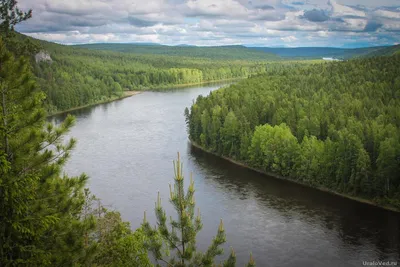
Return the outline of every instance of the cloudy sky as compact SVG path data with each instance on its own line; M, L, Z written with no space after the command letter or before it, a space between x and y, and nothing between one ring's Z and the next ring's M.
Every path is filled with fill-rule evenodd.
M222 45L241 44L253 46L320 46L353 47L395 44L400 43L400 0L83 0L18 0L20 9L33 9L33 18L19 25L17 30L37 38L66 44L83 43L116 42L127 43L147 42L171 45L183 44L202 45Z

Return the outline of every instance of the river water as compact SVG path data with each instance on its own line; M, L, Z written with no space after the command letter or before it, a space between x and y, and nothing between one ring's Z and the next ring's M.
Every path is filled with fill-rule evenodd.
M83 172L90 176L89 188L107 207L120 211L124 219L129 221L134 229L140 225L145 209L150 223L155 225L154 204L159 190L168 215L172 210L168 202L169 192L168 184L173 182L173 162L179 150L184 164L184 172L188 180L191 171L194 177L196 202L201 211L204 226L198 237L198 248L204 251L217 231L219 220L223 219L227 237L225 249L227 255L231 246L235 249L238 266L244 266L252 252L258 266L286 267L293 266L363 266L363 261L399 261L400 241L400 218L398 214L355 202L305 187L255 173L193 148L188 141L183 112L199 94L206 95L211 91L217 89L218 85L212 85L164 92L146 92L121 100L73 112L78 121L69 135L78 139L78 144L65 168L68 175L78 175ZM56 123L63 119L64 114L53 118Z

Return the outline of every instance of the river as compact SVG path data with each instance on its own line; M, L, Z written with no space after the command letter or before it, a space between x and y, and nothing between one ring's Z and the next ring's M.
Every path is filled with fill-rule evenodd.
M191 171L194 177L196 202L201 211L204 226L198 237L198 248L204 251L217 231L219 220L223 219L227 237L225 249L227 258L231 245L236 251L238 267L244 265L252 252L258 266L286 267L297 266L362 266L364 261L398 261L400 253L400 216L395 213L345 199L309 188L265 176L232 164L192 147L188 141L184 116L184 108L189 107L199 94L206 95L217 88L217 84L162 92L146 92L118 101L72 112L78 119L69 135L78 139L78 144L65 168L68 175L78 175L83 172L90 176L89 188L109 208L120 211L124 219L130 222L133 228L139 227L146 209L150 224L155 225L154 204L159 190L168 215L172 210L168 202L169 192L168 184L173 182L173 162L179 150L184 164L184 172L188 181ZM52 118L56 123L63 119L64 114Z

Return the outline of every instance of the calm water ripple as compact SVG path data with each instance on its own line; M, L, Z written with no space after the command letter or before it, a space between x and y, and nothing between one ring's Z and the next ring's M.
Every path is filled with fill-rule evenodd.
M220 217L224 220L227 236L226 252L231 245L236 250L238 266L243 266L252 251L258 266L280 266L284 267L299 266L362 266L362 261L399 260L400 219L398 214L354 202L308 188L264 176L234 165L191 147L188 142L183 112L199 94L206 95L218 86L209 86L162 92L147 92L122 100L74 112L78 120L70 135L78 139L78 144L65 169L68 174L75 175L85 172L91 177L89 184L91 190L108 206L120 210L124 219L130 221L134 228L139 227L146 209L150 222L155 223L153 208L159 190L168 214L172 210L168 202L169 191L168 184L172 182L173 174L172 160L176 158L176 152L181 151L186 177L192 172L195 179L196 201L202 212L204 227L198 238L198 247L204 250L216 233ZM60 121L63 115L52 118L55 122Z

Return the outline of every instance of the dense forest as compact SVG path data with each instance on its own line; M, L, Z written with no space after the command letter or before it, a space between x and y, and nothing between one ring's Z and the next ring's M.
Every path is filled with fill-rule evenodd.
M400 51L400 44L395 46L379 46L375 47L355 48L343 48L321 47L306 47L284 48L257 47L253 47L249 48L259 51L262 51L266 53L271 53L276 55L284 59L320 59L324 57L330 57L344 60L345 59L360 57L366 57L387 55L391 55L396 52Z
M213 92L207 97L199 96L191 108L185 111L190 139L208 151L240 161L252 167L296 181L316 187L328 189L332 191L374 200L381 203L400 207L400 55L352 60L341 62L297 66L293 65L270 64L266 66L267 72Z
M279 56L254 49L241 46L211 47L175 47L156 45L108 44L95 44L75 46L67 46L34 39L23 35L18 35L20 41L28 40L35 45L37 51L45 51L51 57L51 61L46 60L33 64L35 75L40 86L47 96L46 101L47 110L52 113L115 99L124 96L124 91L149 90L160 90L178 86L230 79L244 78L265 72L265 63L283 62L278 60ZM348 54L352 56L372 50L376 53L397 51L397 47L379 48L351 50ZM346 49L334 49L335 53L346 54ZM288 58L284 64L293 63Z
M119 212L106 209L96 197L86 188L88 177L85 173L73 178L63 173L63 168L76 144L76 139L63 140L76 120L70 114L63 122L56 126L47 121L47 113L45 109L45 94L38 84L32 70L31 59L37 48L29 39L22 42L14 30L15 25L32 17L32 11L25 12L16 7L17 2L13 0L0 1L0 174L0 266L122 266L143 267L154 266L148 254L153 253L153 262L163 262L170 266L180 267L191 266L215 266L218 257L223 254L222 245L227 241L222 221L211 244L204 253L196 249L196 236L202 227L200 212L195 216L194 185L192 179L186 193L184 193L184 179L179 158L175 165L175 192L171 192L170 201L175 204L177 214L171 226L166 225L166 216L159 197L155 210L158 221L158 228L151 227L145 216L142 225L134 231L128 223L123 221ZM226 261L221 262L221 266L232 267L236 266L236 256L233 249ZM255 267L254 260L251 255L247 267Z
M228 60L258 60L277 61L303 59L321 59L324 57L331 57L341 59L348 59L358 57L364 57L386 55L390 55L400 50L400 45L392 46L382 46L359 48L343 48L321 47L296 47L292 48L288 47L247 47L238 45L234 46L207 47L195 46L170 46L151 44L123 44L111 43L103 44L88 44L78 45L76 46L96 50L103 50L142 54L163 55L184 56L194 58L206 58L219 60L223 59Z
M263 61L279 60L280 57L271 53L267 53L263 51L259 51L238 45L234 46L219 46L215 47L211 46L207 47L193 46L176 46L154 45L127 44L109 43L99 43L97 44L89 44L77 45L75 46L96 50L106 50L131 53L139 54L162 55L196 58L205 58L217 60L252 60L256 61L265 60Z
M50 55L52 61L44 61L34 64L34 72L41 87L47 96L46 102L50 113L99 102L123 96L124 91L135 90L161 89L170 88L174 86L193 84L227 79L246 78L253 74L265 72L264 64L260 61L251 60L247 57L245 60L233 59L214 60L207 58L143 54L136 54L107 51L98 51L40 41L29 38L35 44ZM229 49L222 49L217 52L229 54ZM27 38L22 36L22 40Z

